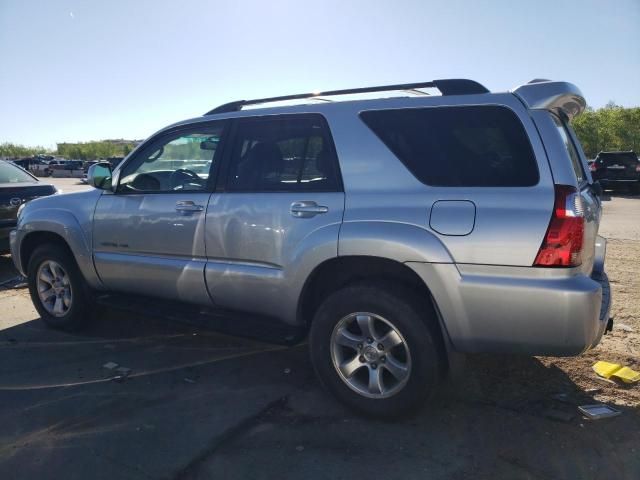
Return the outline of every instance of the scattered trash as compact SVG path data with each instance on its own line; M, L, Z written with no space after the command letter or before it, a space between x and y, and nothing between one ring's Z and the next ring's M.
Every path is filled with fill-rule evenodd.
M26 278L21 276L17 276L4 281L0 283L0 289L17 289L24 288L28 286Z
M289 374L291 373L291 369L289 368L285 368L284 370L284 374Z
M132 370L130 368L124 367L120 367L115 370L115 372L120 376L127 377L131 374Z
M606 379L613 377L627 383L634 383L640 381L640 373L633 370L628 367L617 364L602 361L598 361L592 367L595 372L600 376Z
M184 382L192 384L194 384L197 382L193 379L185 377L183 380L184 380Z
M594 394L596 394L602 392L602 388L596 387L594 388L589 388L585 390L585 393L593 395Z
M107 362L102 366L105 376L109 376L114 374L116 370L119 366L117 363L113 362Z
M296 445L296 449L299 453L300 452L304 450L304 446L300 445L298 445L297 447Z
M604 404L595 404L591 405L587 405L579 406L578 408L584 415L590 419L594 420L613 417L620 415L622 412L614 408Z
M617 323L616 326L616 330L620 330L626 332L634 332L634 329L630 326L626 324L621 323Z

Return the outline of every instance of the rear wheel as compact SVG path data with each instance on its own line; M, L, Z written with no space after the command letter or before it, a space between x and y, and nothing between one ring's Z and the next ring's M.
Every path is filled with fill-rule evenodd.
M68 330L78 329L87 322L91 296L88 288L74 258L68 250L56 244L46 244L36 248L29 260L27 271L29 289L32 301L38 312L47 325L56 328Z
M439 350L430 310L408 292L381 284L356 284L335 292L324 301L316 313L311 329L310 348L313 365L320 380L337 398L350 407L364 414L386 417L393 417L408 413L421 406L437 387L442 364L442 357Z

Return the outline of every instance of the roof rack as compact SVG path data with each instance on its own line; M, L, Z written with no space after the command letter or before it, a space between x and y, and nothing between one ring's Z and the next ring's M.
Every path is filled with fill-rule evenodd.
M464 79L444 79L427 82L389 85L317 92L264 98L259 99L235 101L221 105L207 112L205 115L209 115L239 111L245 106L258 104L318 97L390 91L396 91L405 90L410 91L425 88L436 88L440 91L442 95L457 95L489 93L489 90L479 83L472 80Z

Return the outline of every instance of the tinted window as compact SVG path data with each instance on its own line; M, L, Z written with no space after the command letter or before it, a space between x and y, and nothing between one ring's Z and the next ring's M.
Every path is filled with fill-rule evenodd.
M124 167L118 189L121 192L166 192L203 191L207 190L208 179L216 152L222 136L223 126L214 127L200 127L193 131L170 134L144 148L135 158Z
M233 146L228 189L232 191L335 191L339 189L337 170L337 162L327 128L322 117L305 115L274 118L264 118L244 119L240 121Z
M585 176L580 157L576 148L568 133L566 124L561 119L554 115L552 115L554 121L556 125L557 130L560 135L571 161L574 172L579 183L584 182Z
M25 182L34 183L37 181L33 177L16 166L4 161L0 161L0 184L11 183L20 183Z
M482 187L497 186L532 186L538 183L537 164L524 128L514 112L504 107L492 106L472 106L468 107L444 107L375 111L368 111L361 114L364 121L421 182L434 186Z

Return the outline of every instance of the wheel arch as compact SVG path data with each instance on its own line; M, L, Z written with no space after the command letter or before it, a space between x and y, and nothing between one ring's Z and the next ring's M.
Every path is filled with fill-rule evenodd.
M336 257L325 261L316 267L308 277L302 289L298 304L297 315L299 324L310 327L314 313L325 298L332 293L350 284L361 282L377 282L390 284L397 288L403 288L420 301L423 307L431 310L434 322L430 322L439 344L443 354L449 351L449 339L436 302L429 288L414 270L401 262L382 257L353 255L349 256Z
M72 254L80 271L87 282L91 287L101 289L102 285L94 267L91 248L76 217L69 212L55 209L47 209L40 212L45 212L46 218L41 215L29 215L23 220L16 239L17 248L15 250L14 255L19 262L19 266L22 272L26 271L30 257L37 246L47 243L54 243L62 246Z

